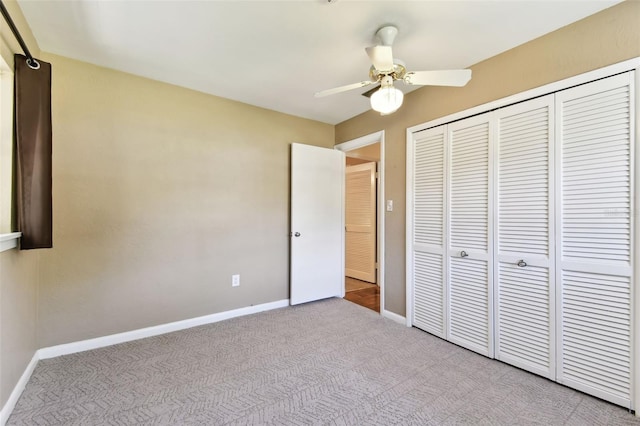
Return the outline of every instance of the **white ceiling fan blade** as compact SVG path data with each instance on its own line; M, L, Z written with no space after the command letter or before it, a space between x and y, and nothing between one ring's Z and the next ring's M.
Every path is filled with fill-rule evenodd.
M391 46L375 46L373 47L369 47L365 49L375 69L381 72L392 71L394 64L392 50Z
M367 81L363 81L356 83L351 84L330 89L325 90L315 93L314 97L322 97L332 95L338 93L355 89L367 86L376 83L376 82L368 80Z
M404 78L404 83L410 85L423 85L446 86L453 86L460 87L466 85L471 78L472 71L469 69L463 69L461 70L445 70L427 71L407 72Z

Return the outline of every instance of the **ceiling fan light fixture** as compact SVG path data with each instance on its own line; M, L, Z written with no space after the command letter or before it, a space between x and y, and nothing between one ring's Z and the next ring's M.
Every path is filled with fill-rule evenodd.
M374 84L380 83L380 89L375 88L362 94L370 98L371 108L383 115L391 114L398 110L403 102L403 92L393 86L393 81L401 80L405 85L422 86L440 86L463 87L470 79L472 73L470 69L423 71L412 71L408 72L404 63L393 57L392 45L398 33L397 27L389 25L379 29L376 35L382 44L366 48L365 50L372 64L369 73L370 80L338 87L315 93L315 97L322 97Z
M379 90L372 94L370 98L371 108L376 111L381 113L383 115L391 114L399 109L403 102L403 92L392 85L383 85Z

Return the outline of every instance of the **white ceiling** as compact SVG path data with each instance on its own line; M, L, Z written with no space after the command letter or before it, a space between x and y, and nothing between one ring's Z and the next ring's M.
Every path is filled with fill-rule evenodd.
M333 124L343 121L369 109L368 99L360 95L367 87L324 98L313 98L316 91L368 79L369 60L363 48L376 44L374 33L385 24L394 24L400 31L394 45L394 57L404 60L409 70L453 69L466 67L611 6L620 0L488 1L363 1L338 0L330 4L325 0L261 1L161 1L17 0L42 50L270 109Z

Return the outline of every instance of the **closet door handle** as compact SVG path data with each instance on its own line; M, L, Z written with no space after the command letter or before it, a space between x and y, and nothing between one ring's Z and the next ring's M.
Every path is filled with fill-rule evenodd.
M467 252L465 251L461 251L460 253L460 257L462 258L467 257L469 256Z
M515 264L519 267L526 267L527 265L527 263L523 260L522 259L520 260Z

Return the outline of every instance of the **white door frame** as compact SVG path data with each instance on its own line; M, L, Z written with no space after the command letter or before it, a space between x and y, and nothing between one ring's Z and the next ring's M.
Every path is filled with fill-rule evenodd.
M380 314L386 316L384 292L385 262L385 240L384 236L385 212L384 184L385 158L385 133L384 130L373 133L335 145L334 149L346 152L377 143L380 143L380 157L378 170L377 201L376 207L377 213L376 226L377 238L377 260L378 264L377 275L377 282L379 286L380 298ZM343 289L343 298L344 296L344 287Z

